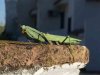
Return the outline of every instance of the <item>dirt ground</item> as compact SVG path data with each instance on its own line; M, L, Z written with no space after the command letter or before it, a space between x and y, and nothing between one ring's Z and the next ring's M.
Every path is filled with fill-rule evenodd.
M54 65L68 63L79 62L88 63L89 59L89 53L87 48L79 45L57 45L41 44L26 43L18 42L11 42L7 41L1 42L0 40L0 70L2 71L6 69L9 70L16 70L20 68L30 68L35 66L36 65L42 66L44 67L48 67Z

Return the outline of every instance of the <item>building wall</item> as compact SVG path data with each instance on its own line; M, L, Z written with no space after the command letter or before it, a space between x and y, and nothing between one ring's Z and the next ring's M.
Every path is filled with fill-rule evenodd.
M36 5L35 7L36 3L35 5L35 0L18 0L17 7L18 19L20 24L25 24L26 25L33 26L34 28L34 24L32 20L31 13L30 11L35 9Z
M82 28L86 29L85 30L85 37L84 35L85 40L83 40L85 45L89 48L90 52L90 61L87 67L86 68L87 70L100 71L100 64L99 66L100 62L100 59L97 57L100 57L100 49L99 51L100 47L99 45L100 43L100 39L99 41L100 35L100 2L86 2L86 0L70 0L71 5L73 9L69 11L71 12L70 15L71 17L72 15L72 30Z
M85 28L84 27L85 13L84 15L85 11L85 0L66 0L66 3L68 3L68 6L66 10L65 11L65 24L64 22L65 26L66 34L68 31L68 18L71 18L71 31L75 31L74 30Z
M10 33L12 32L14 28L15 28L13 24L14 20L15 17L16 19L17 15L17 10L16 9L17 5L16 7L17 3L17 0L5 0L6 10L6 20L5 18L6 22L6 31Z
M17 40L17 36L18 38L21 34L20 31L21 33L20 29L20 26L17 24L23 24L31 26L35 27L34 26L34 24L32 19L30 15L30 12L33 8L34 10L35 4L34 5L35 1L36 0L5 0L6 10L6 29L5 30L7 35L10 39L14 39Z
M56 30L60 28L60 15L55 16L57 17L52 17L48 16L48 12L49 10L53 10L54 8L54 4L53 6L54 0L38 0L38 4L37 9L38 7L37 14L38 14L37 17L37 26L39 30L45 31L49 31Z
M99 59L100 55L100 45L99 47L100 41L100 2L87 2L85 7L86 9L85 8L86 13L85 18L86 16L85 21L85 42L86 46L90 49L90 62L87 67L87 69L91 70L100 71L100 57Z
M84 26L84 19L85 5L85 0L69 0L70 5L69 12L70 17L72 17L72 25L71 28L72 26L72 31L78 29L85 27Z
M99 45L100 43L100 39L99 41L100 35L100 2L86 2L86 0L69 0L69 9L68 16L71 17L72 17L72 31L76 29L80 29L81 28L85 29L85 37L84 35L85 40L83 40L84 45L85 45L89 48L90 52L90 61L87 67L86 68L87 70L91 70L100 71L100 64L99 66L100 62L100 59L97 57L100 57L100 49L99 51L100 47Z

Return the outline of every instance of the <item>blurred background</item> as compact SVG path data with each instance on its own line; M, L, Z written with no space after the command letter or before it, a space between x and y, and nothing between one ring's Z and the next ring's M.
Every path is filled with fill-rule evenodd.
M100 0L0 0L0 39L3 40L10 40L23 41L27 41L27 38L24 37L21 32L20 26L24 24L35 28L43 32L50 33L54 34L68 36L66 35L71 35L76 37L82 39L82 44L88 47L90 51L90 61L86 68L85 67L84 71L94 73L100 72L100 58L99 60L100 54L100 16Z

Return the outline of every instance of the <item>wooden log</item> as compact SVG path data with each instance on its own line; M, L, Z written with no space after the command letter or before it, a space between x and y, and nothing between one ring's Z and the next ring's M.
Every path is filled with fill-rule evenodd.
M23 42L7 41L0 41L0 70L2 71L6 69L7 67L7 70L16 70L20 68L31 68L35 66L36 65L44 67L49 67L55 65L59 65L57 64L61 65L66 63L71 64L77 62L79 62L87 64L89 61L89 54L88 50L85 46L77 45L58 45L42 44L31 43Z

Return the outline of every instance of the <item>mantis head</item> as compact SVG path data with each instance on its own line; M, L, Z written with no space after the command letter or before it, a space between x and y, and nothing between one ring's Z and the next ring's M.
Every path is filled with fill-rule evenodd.
M21 26L22 29L26 29L26 26L24 25Z
M21 26L22 30L22 33L25 33L26 29L26 26L24 25Z

